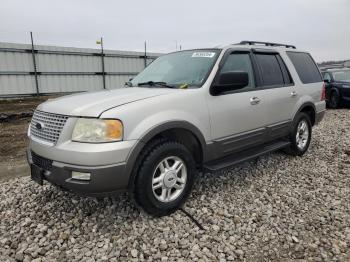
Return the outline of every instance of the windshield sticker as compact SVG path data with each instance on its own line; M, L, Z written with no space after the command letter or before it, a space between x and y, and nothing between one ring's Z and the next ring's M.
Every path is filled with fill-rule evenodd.
M200 57L211 58L215 56L215 52L194 52L192 55L192 57Z

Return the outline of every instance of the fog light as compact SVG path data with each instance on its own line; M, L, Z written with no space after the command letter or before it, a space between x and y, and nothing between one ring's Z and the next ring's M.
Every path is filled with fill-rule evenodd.
M87 181L90 180L91 176L91 174L90 173L86 173L74 171L72 171L72 179L81 180Z

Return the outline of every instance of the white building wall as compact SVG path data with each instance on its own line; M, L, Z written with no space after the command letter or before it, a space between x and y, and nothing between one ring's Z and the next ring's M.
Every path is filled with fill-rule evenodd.
M66 47L44 46L35 45L35 55L39 93L45 93L43 94L65 92L94 91L103 89L101 49L74 48ZM24 44L4 43L0 43L0 97L23 95L29 95L36 94L36 85L34 73L33 57L31 51L31 45ZM106 89L113 89L123 87L125 82L133 77L145 67L144 52L123 51L105 50L105 71ZM147 53L147 65L161 54L155 53Z

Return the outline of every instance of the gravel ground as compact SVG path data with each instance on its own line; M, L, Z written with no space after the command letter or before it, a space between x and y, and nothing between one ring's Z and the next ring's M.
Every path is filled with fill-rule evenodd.
M302 158L293 158L280 153L275 153L215 174L204 174L197 181L192 195L184 207L205 229L201 231L192 220L180 211L170 216L156 219L138 211L125 194L112 199L104 199L100 201L90 198L82 198L67 192L62 192L49 185L39 187L27 177L14 179L0 184L0 260L71 261L131 261L150 260L173 261L205 260L287 261L296 259L315 261L350 261L350 111L346 109L327 111L326 120L314 129L313 140L309 152Z

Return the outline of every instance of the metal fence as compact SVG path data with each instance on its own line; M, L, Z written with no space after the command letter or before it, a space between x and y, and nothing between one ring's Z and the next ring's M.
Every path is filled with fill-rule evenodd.
M47 94L60 93L67 93L85 91L92 91L106 89L113 89L123 87L125 82L134 76L143 69L152 61L161 54L157 53L146 53L146 47L145 52L119 51L95 49L62 47L6 43L0 43L0 97L13 97L25 95Z

